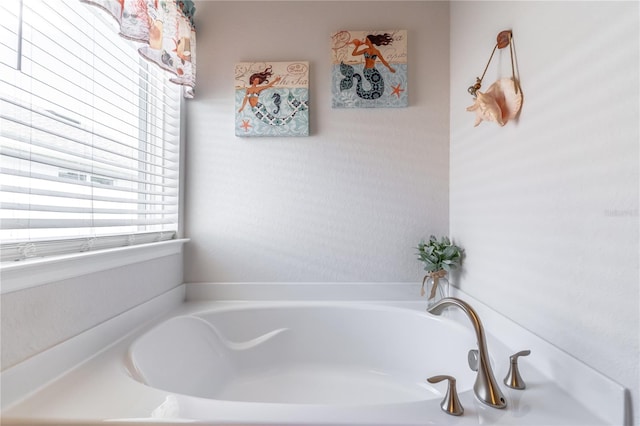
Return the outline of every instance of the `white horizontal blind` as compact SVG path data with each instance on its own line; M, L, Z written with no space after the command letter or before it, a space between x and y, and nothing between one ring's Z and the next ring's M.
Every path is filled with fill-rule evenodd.
M164 240L175 237L178 221L178 184L181 87L169 82L160 68L143 60L138 53L136 45L118 35L112 18L99 9L76 0L10 0L0 2L0 162L0 240L2 244L2 260L17 260L23 258Z

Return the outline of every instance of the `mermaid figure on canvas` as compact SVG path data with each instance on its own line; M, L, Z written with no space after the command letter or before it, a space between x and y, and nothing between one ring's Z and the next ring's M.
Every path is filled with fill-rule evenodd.
M249 80L251 84L246 90L241 106L238 112L242 112L248 102L256 117L263 122L267 124L276 126L283 125L290 123L299 111L303 111L307 109L307 101L301 101L297 99L290 92L286 101L293 111L285 117L278 117L271 113L263 103L259 101L260 93L264 90L272 87L282 79L278 75L271 83L269 80L273 74L271 65L263 71L255 73L250 76ZM280 108L280 94L273 94L277 109L273 112L277 114Z
M363 99L372 100L380 98L384 92L384 80L381 74L375 66L376 60L379 59L388 68L390 72L395 73L395 69L388 63L381 53L375 46L388 45L392 43L393 39L389 33L374 35L370 34L366 36L364 42L357 39L352 40L350 43L355 45L352 56L356 56L363 55L365 61L362 74L355 73L352 66L342 63L340 65L340 71L346 77L340 81L340 90L347 90L352 88L354 77L357 81L356 88L356 94ZM368 82L372 87L364 90L363 85L362 75Z

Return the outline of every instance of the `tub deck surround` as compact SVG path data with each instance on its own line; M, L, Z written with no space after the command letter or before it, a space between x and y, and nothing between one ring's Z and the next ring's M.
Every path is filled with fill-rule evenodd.
M107 421L123 424L177 424L181 423L271 425L299 424L418 425L430 424L571 425L624 424L624 388L558 350L465 294L453 294L472 304L484 324L492 366L507 400L506 409L490 408L477 401L471 388L475 375L466 364L466 351L476 347L466 318L450 310L444 318L425 314L426 302L418 297L418 284L346 284L348 289L341 297L338 285L312 284L240 284L230 290L231 285L188 284L179 290L186 291L186 302L176 301L177 290L161 296L136 309L145 310L146 322L133 312L129 312L2 373L3 408L1 424L96 424ZM406 386L376 400L372 396L338 401L328 399L330 392L299 394L299 401L287 401L286 393L270 394L263 389L256 395L248 395L246 389L235 395L222 395L228 388L220 387L212 397L195 396L187 389L170 388L174 383L146 385L141 382L160 372L164 363L178 364L181 349L164 340L172 330L163 328L166 324L175 325L173 332L188 340L202 332L219 345L213 352L228 356L219 363L248 362L245 366L263 368L262 359L289 345L297 347L294 333L279 330L305 324L312 328L303 331L323 334L333 330L365 336L362 345L376 344L379 351L369 355L363 346L351 351L326 351L334 360L315 359L316 366L350 365L368 367L377 361L378 373L388 368L395 369L389 377ZM425 379L437 373L457 376L460 401L466 410L462 417L452 417L441 411L440 402L446 390L446 383L428 385ZM418 333L431 333L429 326L442 325L439 331L451 336L451 367L444 371L432 371L428 362L439 363L437 352L440 343ZM521 361L520 370L528 388L520 392L509 388L500 382L508 371L510 355L523 349L532 349L532 354ZM306 335L307 340L300 348L285 352L292 364L313 356L322 341ZM385 392L390 392L386 376L376 378L366 369L355 368L348 373L371 379ZM325 301L293 300L305 285L312 294L324 288ZM187 353L184 374L192 367L204 369L197 357L210 348ZM424 387L420 388L398 379L403 373L414 374L412 368L424 381ZM245 347L245 360L238 360L222 352L238 350ZM346 345L337 335L324 338L328 345ZM75 368L58 361L73 353ZM269 300L250 300L261 292L269 294ZM191 320L203 326L199 332L190 328ZM133 330L114 341L122 329ZM206 294L214 294L219 300L206 300ZM414 366L426 357L433 357L421 366ZM15 388L26 380L29 385L20 389ZM238 300L243 290L248 290L243 300Z

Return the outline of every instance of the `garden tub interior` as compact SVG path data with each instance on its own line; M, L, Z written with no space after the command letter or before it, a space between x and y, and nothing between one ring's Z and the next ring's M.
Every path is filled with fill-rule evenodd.
M460 324L417 311L374 305L341 306L316 304L308 306L235 307L170 318L137 338L129 349L127 363L132 377L148 386L176 393L220 400L270 403L355 405L404 403L442 397L443 385L432 385L425 380L431 376L445 374L456 376L458 391L472 389L474 373L466 367L468 351L475 347L475 335Z

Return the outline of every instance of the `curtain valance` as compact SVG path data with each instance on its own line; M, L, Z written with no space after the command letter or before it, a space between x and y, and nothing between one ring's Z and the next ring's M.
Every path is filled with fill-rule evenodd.
M112 15L118 22L120 29L120 35L128 39L146 44L139 48L139 53L145 58L173 74L169 81L186 86L185 97L192 98L194 93L196 69L196 33L193 20L195 12L195 7L192 0L82 0L80 1L100 7Z

